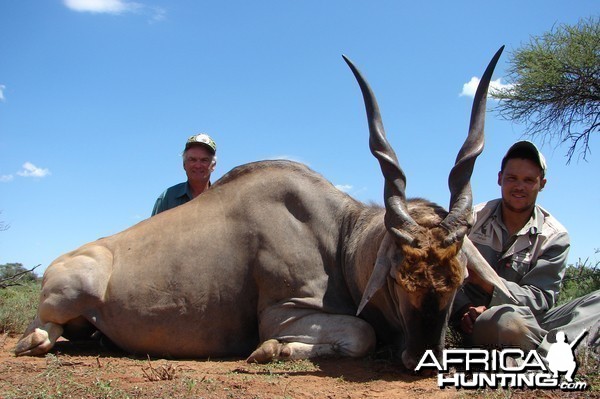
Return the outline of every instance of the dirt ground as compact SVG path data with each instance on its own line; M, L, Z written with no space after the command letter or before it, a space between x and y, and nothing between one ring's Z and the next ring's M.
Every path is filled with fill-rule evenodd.
M598 397L598 392L588 392L565 396L562 392L534 391L458 391L454 389L439 389L436 384L436 376L428 377L416 376L407 372L391 361L373 358L357 359L327 359L281 362L266 365L248 364L242 359L210 360L171 360L134 357L122 352L103 348L95 341L77 343L61 340L46 357L15 357L12 352L18 337L5 335L0 337L0 399L17 398L253 398L275 399L308 398L457 398L474 397L497 398L527 398L540 396L550 398L575 397Z
M391 362L371 359L321 359L313 361L279 362L267 365L248 364L242 359L214 360L170 360L133 357L121 352L102 349L96 342L74 343L67 341L58 342L52 352L44 357L15 357L12 352L18 337L4 336L0 338L0 398L151 398L387 398L453 398L457 396L457 390L441 390L437 387L435 377L425 378L407 374Z

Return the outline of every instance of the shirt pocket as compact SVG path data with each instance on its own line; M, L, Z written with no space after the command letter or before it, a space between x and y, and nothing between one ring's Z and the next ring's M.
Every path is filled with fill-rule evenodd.
M510 261L510 268L518 275L522 277L529 272L530 268L531 257L528 253L524 253L520 252L513 255Z

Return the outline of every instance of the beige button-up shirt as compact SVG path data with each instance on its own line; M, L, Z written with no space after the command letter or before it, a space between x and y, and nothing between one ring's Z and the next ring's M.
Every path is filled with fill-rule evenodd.
M496 288L491 296L471 284L466 284L458 291L453 309L459 310L471 302L474 306L485 305L489 307L502 304L512 304L529 307L535 316L542 315L554 305L560 289L562 279L565 273L567 257L570 245L570 240L566 229L541 206L537 205L528 223L515 235L509 236L501 217L501 199L477 205L474 210L475 222L468 236L483 256L504 281L508 289L517 300L517 304Z

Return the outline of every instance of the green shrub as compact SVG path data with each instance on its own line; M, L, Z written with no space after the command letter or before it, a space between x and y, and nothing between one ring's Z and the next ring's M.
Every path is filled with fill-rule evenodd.
M0 265L0 287L6 286L13 285L12 283L34 282L39 279L33 271L41 265L39 265L31 269L27 269L20 263L8 263Z
M34 318L36 314L39 298L41 286L39 282L29 282L19 286L13 286L0 289L0 333L21 334Z
M577 264L568 266L563 280L562 287L557 303L558 306L589 293L600 289L600 261L596 261L595 265L590 265L588 260L584 261L579 261Z

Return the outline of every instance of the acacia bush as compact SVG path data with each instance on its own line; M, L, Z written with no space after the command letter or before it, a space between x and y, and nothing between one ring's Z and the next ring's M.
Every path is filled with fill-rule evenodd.
M0 265L0 288L5 288L10 286L21 285L24 283L34 282L39 280L39 278L34 272L35 269L41 265L39 265L34 267L30 269L26 269L21 263L9 263Z
M34 318L36 314L41 285L38 281L30 281L21 285L8 287L0 289L0 333L21 334Z
M21 263L7 263L0 266L0 333L21 334L36 315L37 308L41 286L40 279L33 271L37 266L31 269L26 269Z
M565 275L563 279L562 288L558 300L557 305L563 304L589 293L600 289L600 261L596 261L592 266L588 258L584 261L579 261L574 265L570 265L567 267Z

